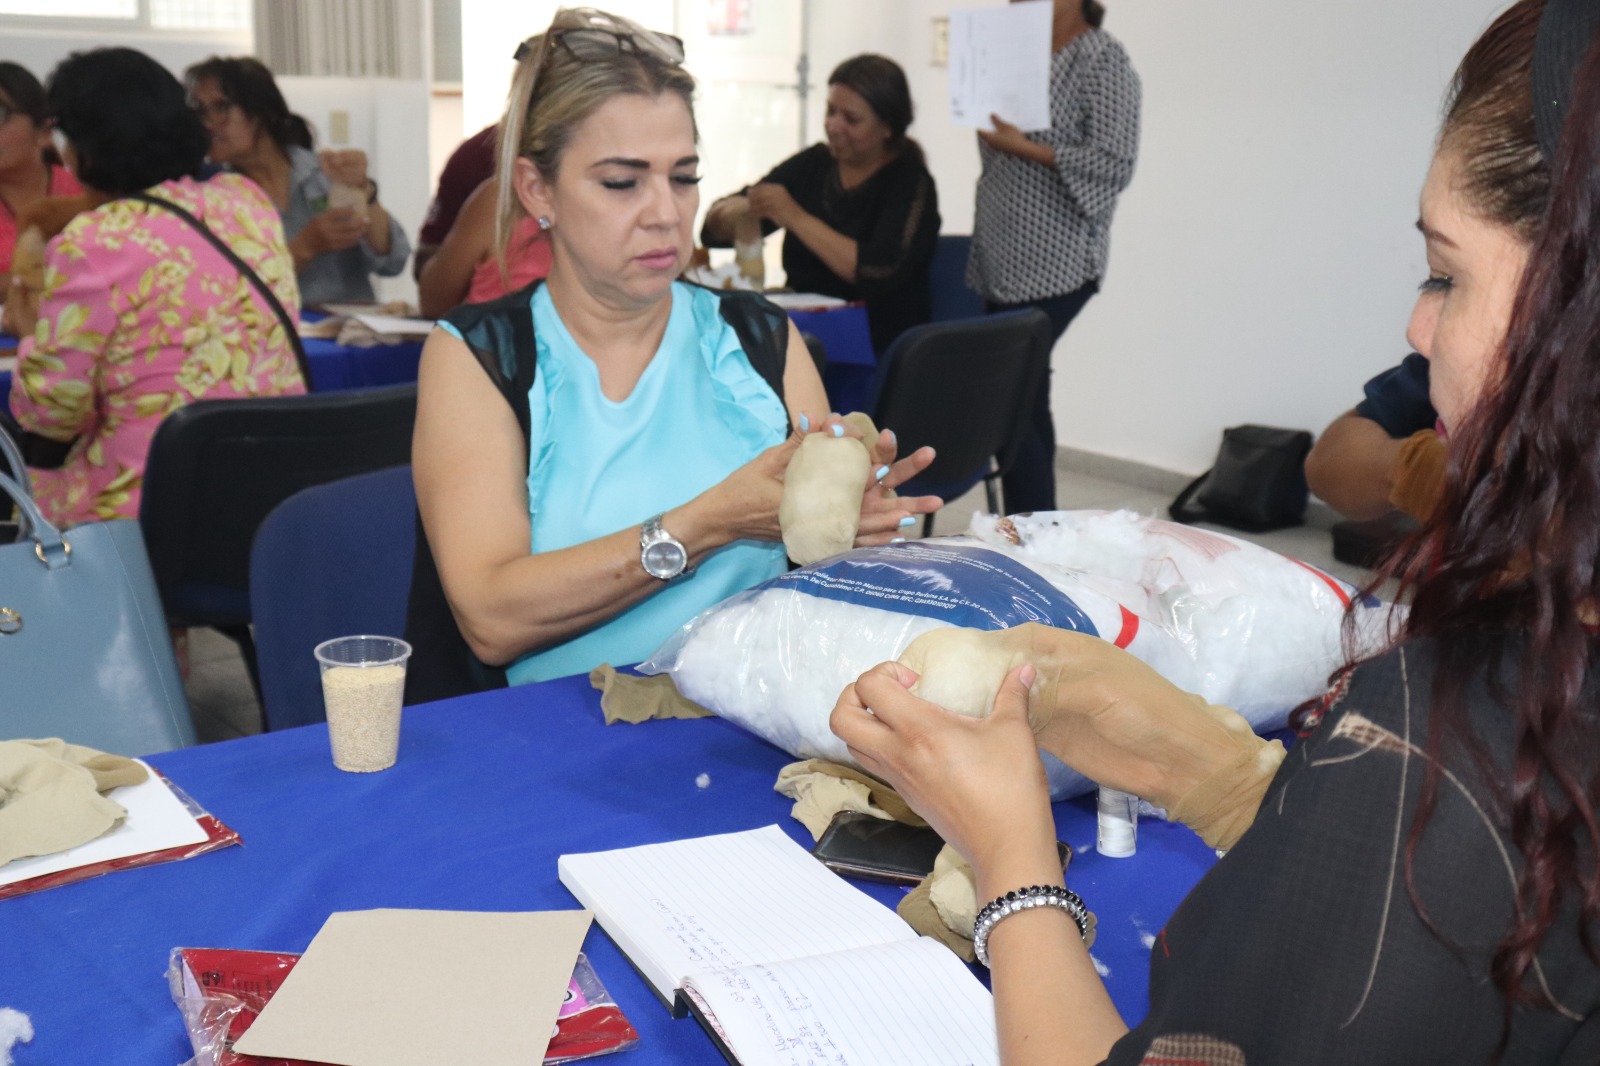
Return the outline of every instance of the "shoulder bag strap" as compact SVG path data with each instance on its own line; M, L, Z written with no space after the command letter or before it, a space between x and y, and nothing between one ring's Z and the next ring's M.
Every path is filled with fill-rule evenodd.
M128 198L163 208L180 217L216 248L263 297L279 320L291 345L307 391L312 391L313 387L310 364L297 328L280 301L263 279L224 242L199 219L184 208L171 201L144 193L135 193Z
M1191 502L1193 498L1204 484L1212 471L1208 470L1194 479L1182 490L1169 507L1169 516L1177 522L1187 524L1208 520L1208 515L1204 508Z

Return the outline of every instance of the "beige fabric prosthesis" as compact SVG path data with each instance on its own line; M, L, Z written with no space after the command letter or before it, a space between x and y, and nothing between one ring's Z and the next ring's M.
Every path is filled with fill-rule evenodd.
M1177 688L1137 658L1096 637L1032 623L1001 630L983 631L950 627L931 631L914 639L898 661L919 674L912 693L970 718L988 716L1007 672L1027 662L1038 671L1030 693L1029 720L1040 746L1095 782L1143 797L1198 833L1212 848L1228 849L1251 824L1263 794L1286 753L1281 743L1257 737L1244 717Z

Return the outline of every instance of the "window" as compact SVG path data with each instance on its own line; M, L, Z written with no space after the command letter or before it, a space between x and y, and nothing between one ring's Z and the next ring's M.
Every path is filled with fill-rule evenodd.
M49 19L94 19L133 22L155 29L249 31L252 23L252 0L0 0L0 16L25 16Z

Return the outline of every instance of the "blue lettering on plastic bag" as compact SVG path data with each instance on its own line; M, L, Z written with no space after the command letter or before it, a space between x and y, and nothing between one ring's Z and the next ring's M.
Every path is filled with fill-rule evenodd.
M788 589L831 600L938 619L962 627L990 630L1034 622L1099 636L1096 626L1075 602L1030 568L986 547L913 543L860 549L787 573L766 583L763 587Z

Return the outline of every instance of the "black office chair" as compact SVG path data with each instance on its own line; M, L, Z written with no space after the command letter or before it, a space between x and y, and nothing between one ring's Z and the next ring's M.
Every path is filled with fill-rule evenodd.
M880 365L873 416L877 426L895 431L902 455L928 444L937 450L935 461L919 476L901 485L903 495L937 495L950 500L983 481L990 511L1004 514L998 481L1011 466L1036 390L1047 386L1047 370L1051 341L1049 317L1036 308L956 321L930 323L910 329L893 342ZM932 534L934 515L925 517L924 535Z
M280 502L302 489L362 473L409 463L416 399L416 385L297 396L200 401L181 408L164 419L153 438L145 474L139 519L169 624L212 626L238 643L259 695L259 681L250 629L249 567L252 539L264 519Z

